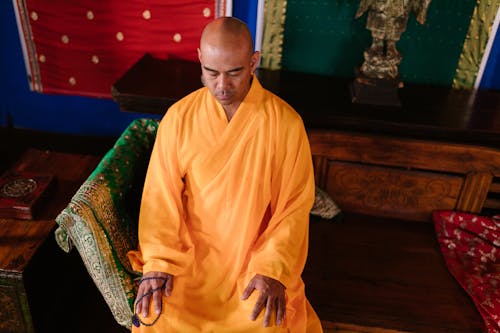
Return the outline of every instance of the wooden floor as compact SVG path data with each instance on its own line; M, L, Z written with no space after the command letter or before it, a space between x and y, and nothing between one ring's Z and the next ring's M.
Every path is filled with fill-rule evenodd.
M343 221L339 223L312 219L310 226L309 256L303 276L308 298L321 319L329 321L333 332L349 326L341 325L346 323L360 327L385 328L375 332L464 333L479 333L484 324L471 299L451 275L447 269L443 258L431 223L401 221L346 213Z

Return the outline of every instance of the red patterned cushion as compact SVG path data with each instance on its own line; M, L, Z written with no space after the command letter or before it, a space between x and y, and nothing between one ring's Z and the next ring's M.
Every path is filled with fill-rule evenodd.
M451 273L471 297L484 320L487 332L492 333L500 333L500 217L494 218L455 211L436 211L433 216L437 237L448 268Z

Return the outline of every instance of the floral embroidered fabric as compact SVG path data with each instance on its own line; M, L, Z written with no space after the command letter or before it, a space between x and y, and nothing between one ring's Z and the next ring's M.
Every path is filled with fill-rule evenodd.
M450 272L471 297L484 320L487 333L500 333L500 217L494 218L459 212L449 211L436 211L433 217L439 243L447 265Z
M341 210L332 198L328 195L329 194L320 188L321 187L316 186L315 191L315 199L314 204L310 212L311 215L315 215L320 217L324 219L333 219L337 217L342 217Z

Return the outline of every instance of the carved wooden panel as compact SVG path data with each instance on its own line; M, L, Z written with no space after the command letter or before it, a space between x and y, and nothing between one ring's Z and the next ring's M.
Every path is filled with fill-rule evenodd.
M432 211L439 209L454 209L456 205L464 179L462 177L435 173L383 167L353 163L333 161L329 161L326 170L326 189L343 210L365 214L390 217L416 221L431 221Z
M15 286L4 284L0 279L0 332L10 333L17 332L27 332L24 322L23 314L21 305L19 301L17 291Z

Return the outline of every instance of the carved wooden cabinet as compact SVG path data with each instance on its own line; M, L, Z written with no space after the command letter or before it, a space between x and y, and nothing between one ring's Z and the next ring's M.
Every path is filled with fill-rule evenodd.
M0 246L0 252L1 256L0 261L1 265L0 270L0 332L10 333L17 332L24 332L29 333L34 331L25 283L25 270L29 265L32 258L41 243L47 238L54 226L54 222L44 221L38 221L39 225L29 225L30 222L15 220L1 219L0 222L2 246ZM17 247L10 246L14 243L18 245Z
M309 134L311 147L314 158L316 182L330 193L344 210L377 216L396 218L413 221L430 221L434 210L453 209L477 213L486 208L500 209L500 201L496 199L500 182L500 150L481 146L423 140L409 139L380 135L333 131L310 130Z
M33 301L37 301L40 307L46 307L52 304L55 290L49 290L42 299L35 299L38 294L32 292L46 288L46 281L57 281L58 277L57 273L48 268L54 259L51 255L41 251L46 242L51 241L55 243L53 232L56 225L55 218L100 160L100 156L71 154L40 150L28 149L11 169L18 171L29 171L53 174L56 178L56 185L54 190L44 203L39 213L34 220L21 220L5 218L0 218L0 333L28 333L35 332L36 327L33 323L32 316L36 311L32 312Z
M21 280L16 277L13 278L3 274L0 278L0 303L3 307L0 311L0 332L33 332L33 328L25 291Z

